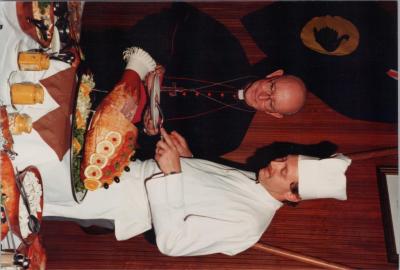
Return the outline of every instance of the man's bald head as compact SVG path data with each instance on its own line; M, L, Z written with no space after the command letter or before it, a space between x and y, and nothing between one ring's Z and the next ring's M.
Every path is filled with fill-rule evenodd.
M272 76L268 75L266 78L254 82L244 91L244 99L247 104L259 111L263 111L266 113L278 118L281 118L285 115L290 115L296 113L304 106L307 93L306 87L301 79L292 75L282 75Z

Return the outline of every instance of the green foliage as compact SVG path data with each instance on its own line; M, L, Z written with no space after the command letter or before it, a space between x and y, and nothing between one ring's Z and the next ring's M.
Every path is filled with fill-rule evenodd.
M85 190L83 183L80 178L80 176L81 156L80 155L81 151L77 152L79 153L73 153L72 162L72 173L71 178L72 176L74 186L76 191L80 192ZM85 134L86 130L84 129L78 129L74 128L73 133L73 137L75 137L78 141L81 146L83 146L85 137Z
M40 10L40 13L43 15L45 15L46 9L47 8L50 6L51 2L47 1L45 1L39 0L38 2L38 6Z

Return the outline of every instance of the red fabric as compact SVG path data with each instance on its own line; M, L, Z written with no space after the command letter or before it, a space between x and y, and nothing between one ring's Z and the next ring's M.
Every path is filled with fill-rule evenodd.
M396 80L398 80L398 72L395 70L392 69L388 70L386 74L390 77Z
M46 88L51 97L61 106L56 109L48 113L33 123L33 127L47 144L55 151L60 161L70 147L71 126L70 117L72 112L73 102L73 94L76 89L76 79L75 81L76 68L71 67L57 73L52 76L40 81Z
M127 69L124 73L121 79L120 83L126 83L128 88L130 88L134 90L132 91L140 90L138 103L137 105L137 109L131 122L135 124L141 121L143 111L147 102L147 98L145 89L143 84L139 76L135 71Z

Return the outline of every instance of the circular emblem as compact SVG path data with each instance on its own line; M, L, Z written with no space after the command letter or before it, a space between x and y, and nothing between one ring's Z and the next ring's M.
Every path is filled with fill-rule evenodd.
M301 32L301 40L305 46L312 50L322 54L338 56L342 56L350 54L357 49L359 42L359 33L357 28L349 21L339 16L334 16L326 15L328 16L315 17L306 23Z

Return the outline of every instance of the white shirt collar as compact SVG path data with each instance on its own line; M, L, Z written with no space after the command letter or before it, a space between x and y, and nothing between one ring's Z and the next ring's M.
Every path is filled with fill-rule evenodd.
M283 204L282 202L276 199L275 199L260 183L256 185L257 187L257 191L261 196L266 203L268 205L274 209L275 210L279 209Z
M239 89L237 95L239 100L244 100L244 89L240 89L240 91Z

